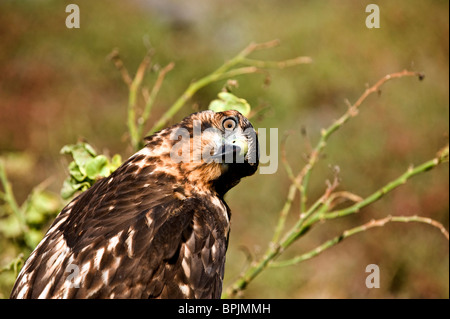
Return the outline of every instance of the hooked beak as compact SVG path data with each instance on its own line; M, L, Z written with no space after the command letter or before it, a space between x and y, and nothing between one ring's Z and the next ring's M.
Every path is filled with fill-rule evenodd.
M244 135L237 136L231 136L227 139L222 139L222 144L217 150L211 157L212 160L218 163L243 163L246 155L248 151L248 141Z

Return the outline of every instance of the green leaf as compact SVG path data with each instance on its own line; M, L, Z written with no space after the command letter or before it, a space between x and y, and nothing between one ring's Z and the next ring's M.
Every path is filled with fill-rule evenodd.
M68 199L72 197L76 192L80 191L84 191L88 189L93 183L95 181L87 181L80 183L75 182L72 178L67 178L63 183L63 185L61 191L61 197L64 199Z
M80 191L82 192L87 190L88 189L93 185L95 181L89 180L91 181L86 181L82 183L76 185L78 186Z
M93 147L90 144L86 143L82 143L82 144L84 148L90 155L95 157L96 155L97 157L97 154Z
M75 145L65 145L61 148L60 153L61 154L71 154L72 152L72 150Z
M109 175L108 160L105 155L99 155L94 158L90 159L86 164L86 168L85 166L87 177L93 180L95 180L99 178L100 177L104 177Z
M34 190L26 202L24 212L27 224L41 225L47 221L48 217L55 215L59 212L60 208L60 202L56 195L52 193L45 191L38 191Z
M75 162L71 162L69 165L69 173L72 178L79 182L82 182L87 176L86 174L81 172L80 169L80 168Z
M74 145L66 145L61 149L60 153L65 154L71 154L77 166L78 164L78 169L81 174L85 176L87 175L86 170L86 166L89 161L96 156L95 150L89 144L85 143L78 143ZM75 179L80 180L79 177ZM74 165L71 166L74 168Z
M46 216L40 212L35 209L31 208L31 209L27 211L26 218L26 223L30 225L31 224L35 225L39 225L44 223L46 219Z
M81 149L83 149L89 154L93 157L94 157L97 155L95 151L92 146L87 143L80 142L76 144L65 145L60 151L61 154L73 154L73 153L78 151Z
M217 99L212 101L211 101L209 105L209 110L212 110L216 112L222 112L226 110L226 103L224 101L218 100Z
M234 110L238 111L243 115L247 117L250 113L251 107L245 99L239 98L232 94L227 92L220 92L218 95L219 99L213 100L209 105L209 110L212 110L216 112L221 112L229 110Z
M71 178L70 177L64 180L62 188L60 192L62 198L66 200L73 196L73 194L78 190L76 190L71 182Z
M32 195L32 206L37 210L40 212L44 213L53 212L59 210L60 203L56 195L47 191L35 191Z
M122 163L122 159L120 155L121 154L115 154L112 158L111 160L110 167L111 172L115 171Z
M37 246L43 237L44 235L43 231L36 229L30 229L23 235L25 235L24 238L26 243L28 247L33 248Z
M7 271L13 271L14 278L12 279L14 280L16 278L21 267L24 262L24 258L23 253L20 253L17 257L12 260L7 264L1 267L0 268L0 274Z
M86 168L86 167L89 162L93 157L92 155L83 148L78 148L72 153L75 163L79 166L79 170L82 174L87 175Z
M232 94L228 92L220 92L219 94L218 92L218 97L222 100L228 103L233 103L238 102L243 99L241 99Z
M0 233L2 233L5 237L10 238L18 237L22 232L22 230L20 222L15 215L11 215L6 218L1 219L0 222Z
M116 153L110 161L105 155L98 155L97 157L95 150L88 143L78 143L73 145L67 145L62 148L60 152L63 154L68 154L72 156L74 160L69 165L69 172L70 176L64 182L61 191L61 196L65 199L69 199L77 192L81 192L86 190L93 185L94 182L100 178L107 177L122 164L122 157Z

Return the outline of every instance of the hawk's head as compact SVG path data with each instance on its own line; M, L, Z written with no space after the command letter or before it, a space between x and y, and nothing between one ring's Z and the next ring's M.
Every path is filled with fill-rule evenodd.
M198 191L206 191L211 190L216 191L219 195L223 195L231 188L238 184L241 178L255 173L259 164L258 142L256 133L250 122L240 112L233 110L223 112L205 111L192 114L184 119L179 123L156 133L148 138L146 147L137 154L145 156L144 166L153 165L155 170L175 178L179 184L191 185Z

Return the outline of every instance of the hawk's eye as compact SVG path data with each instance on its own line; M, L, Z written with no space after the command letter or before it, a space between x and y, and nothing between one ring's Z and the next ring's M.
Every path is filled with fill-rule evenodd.
M223 121L222 125L225 130L234 130L237 124L235 120L232 118L228 118Z

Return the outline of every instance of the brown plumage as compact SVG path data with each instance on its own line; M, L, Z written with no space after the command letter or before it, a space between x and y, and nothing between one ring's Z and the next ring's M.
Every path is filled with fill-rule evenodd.
M178 124L159 132L148 138L146 147L132 156L110 176L98 181L88 190L77 197L62 210L43 239L30 256L21 270L11 294L11 298L220 298L229 230L230 211L223 198L226 192L237 184L241 178L255 173L258 165L258 144L255 132L249 121L237 111L220 112L205 111L190 115ZM195 137L201 131L201 139Z

